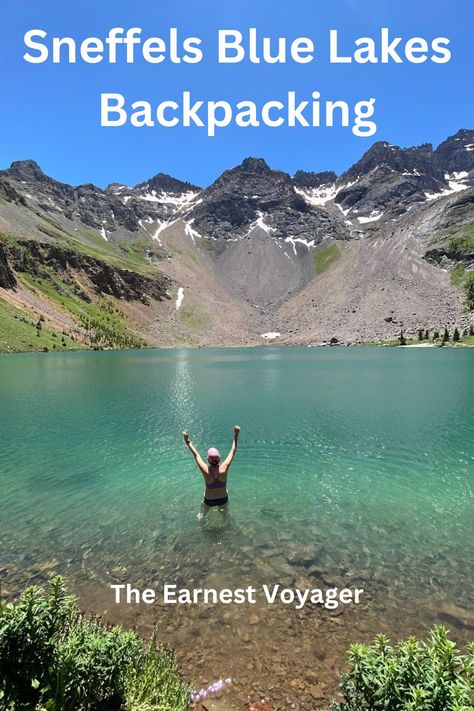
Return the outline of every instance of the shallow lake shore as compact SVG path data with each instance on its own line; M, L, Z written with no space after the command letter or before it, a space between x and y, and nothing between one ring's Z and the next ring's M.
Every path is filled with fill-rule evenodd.
M228 676L235 681L223 698L233 711L251 699L268 697L277 708L313 711L335 696L350 642L369 642L382 631L394 641L412 634L423 637L434 624L446 624L460 646L472 639L472 500L474 465L472 350L371 348L266 348L258 349L131 351L13 355L1 360L0 389L8 405L0 415L1 463L5 492L1 502L2 593L11 599L30 584L43 584L57 573L63 575L85 610L138 630L145 640L156 626L159 640L174 648L185 674L199 689ZM128 583L141 589L173 584L186 589L211 588L216 590L279 585L291 589L364 588L360 604L328 609L320 605L271 604L260 594L254 604L161 604L115 604L111 585ZM227 451L236 421L243 426L239 448L229 476L230 526L209 530L198 517L203 487L200 475L182 441L181 431L188 427L200 451L213 444Z

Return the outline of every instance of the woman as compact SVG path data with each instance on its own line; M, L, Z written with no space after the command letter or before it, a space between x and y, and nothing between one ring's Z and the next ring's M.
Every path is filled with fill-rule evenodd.
M208 450L207 455L207 465L204 461L190 439L188 431L183 431L184 441L193 455L198 466L204 478L206 487L202 503L201 517L203 517L209 512L211 508L216 507L224 514L226 520L228 505L227 478L229 469L235 455L237 449L240 426L235 426L232 446L226 459L221 463L221 459L219 451L213 447Z

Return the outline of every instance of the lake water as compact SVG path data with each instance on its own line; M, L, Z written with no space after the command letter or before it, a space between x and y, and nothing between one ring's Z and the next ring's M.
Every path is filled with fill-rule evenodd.
M312 709L317 700L330 697L344 665L344 651L351 641L368 640L382 630L394 639L410 633L422 634L435 623L446 623L460 644L472 637L472 620L462 616L472 605L474 450L474 350L470 349L307 348L184 350L12 355L0 357L0 537L0 567L4 591L13 596L28 583L42 583L57 572L65 575L84 607L148 633L157 623L160 638L175 647L188 676L201 686L222 676L236 678L230 701L263 694L284 706ZM166 581L184 587L240 587L281 582L288 587L361 587L366 591L362 604L333 612L309 605L298 611L281 604L194 606L115 606L109 585L116 582L158 588ZM181 437L185 428L204 456L208 446L217 446L225 456L231 444L234 423L242 427L238 451L229 476L230 526L218 531L205 530L197 516L203 489L201 477Z

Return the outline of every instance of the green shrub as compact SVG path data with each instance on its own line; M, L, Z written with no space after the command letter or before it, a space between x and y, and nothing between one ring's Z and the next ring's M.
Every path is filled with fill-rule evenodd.
M471 236L465 236L461 238L450 238L447 243L448 250L456 256L461 257L470 253L474 252L474 238Z
M432 631L427 642L419 641L413 637L401 642L395 647L389 646L389 640L383 635L379 635L372 645L352 644L348 655L350 670L343 678L341 685L343 701L332 702L332 711L473 711L474 695L474 644L470 645L466 655L459 654L455 644L448 639L446 628L438 627Z
M168 651L157 648L154 641L150 651L146 652L137 634L118 627L108 627L99 619L85 616L79 612L75 598L69 595L61 578L57 576L46 593L39 587L30 587L16 604L5 604L0 609L0 708L10 711L96 711L100 709L136 711L184 711L188 708L190 690L183 682L177 669L174 656Z
M177 711L187 709L189 705L190 691L182 682L176 671L176 661L172 652L165 650L157 650L154 639L147 656L140 668L135 665L130 666L125 685L125 711Z

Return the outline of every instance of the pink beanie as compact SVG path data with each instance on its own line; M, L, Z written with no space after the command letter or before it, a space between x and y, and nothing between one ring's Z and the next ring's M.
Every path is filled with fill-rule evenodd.
M208 459L209 458L213 457L220 458L220 454L218 450L216 448L212 447L208 450L207 455Z

